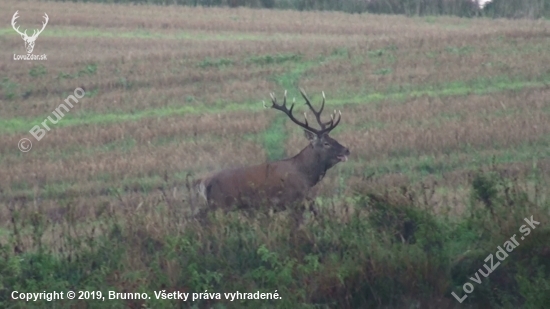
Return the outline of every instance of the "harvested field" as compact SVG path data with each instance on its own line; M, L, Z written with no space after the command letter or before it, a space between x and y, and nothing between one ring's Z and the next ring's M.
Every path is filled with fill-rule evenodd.
M146 234L165 246L165 235L188 228L187 223L168 221L179 213L157 214L155 206L187 208L186 178L228 168L281 159L295 154L308 144L301 131L280 112L263 108L262 101L268 101L270 91L281 97L285 89L297 103L296 111L306 111L297 88L303 87L315 103L320 103L322 90L327 95L327 110L341 109L343 122L330 135L351 149L350 160L331 169L317 188L320 204L331 204L338 219L348 223L356 192L394 192L393 202L410 197L402 189L417 190L417 196L433 191L422 203L455 219L467 214L473 197L470 191L475 172L489 170L515 182L532 204L548 205L548 177L550 170L550 21L463 19L451 17L418 17L290 11L80 3L6 0L0 4L0 19L7 21L19 9L21 30L38 28L46 11L50 21L37 40L33 54L47 54L46 61L15 61L12 54L25 54L24 43L7 22L0 30L0 73L0 246L30 252L38 247L32 232L36 222L22 221L19 233L12 226L18 208L24 218L34 212L42 214L40 222L78 221L84 234L90 232L105 212L116 218L135 212L150 225L125 240L131 243ZM333 306L322 295L329 294L340 300L348 298L344 288L332 278L319 279L317 290L310 286L295 302ZM276 246L283 218L263 225L256 221L250 226L267 247ZM143 282L109 273L100 279L129 292L141 285L152 289L153 275ZM54 124L48 118L78 86L86 94ZM161 266L166 289L191 288L181 277L171 277L170 261ZM59 239L66 231L56 226L40 241L57 251L67 245ZM126 274L151 271L146 265L150 260L127 257ZM421 300L444 299L449 307L458 304L450 295L448 285ZM28 132L35 126L44 129L44 120L50 128L39 141ZM373 291L367 304L383 304L385 292ZM27 154L18 150L18 141L28 137L33 147ZM231 232L213 229L208 232L212 240L227 237ZM204 279L204 283L192 287L204 290L215 285L216 279ZM360 308L356 304L339 302L341 308ZM234 289L256 288L243 281ZM410 298L418 291L413 287L401 300ZM434 287L440 279L423 277ZM384 303L391 308L399 306L390 301ZM361 270L357 281L369 271ZM134 306L121 301L121 306Z

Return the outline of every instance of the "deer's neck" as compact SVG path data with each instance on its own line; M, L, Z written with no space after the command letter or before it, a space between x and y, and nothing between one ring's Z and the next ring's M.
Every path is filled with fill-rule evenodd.
M311 188L320 181L324 176L328 168L325 163L321 161L320 153L315 152L312 146L308 144L308 146L295 156L292 159L299 170L303 174L308 183Z

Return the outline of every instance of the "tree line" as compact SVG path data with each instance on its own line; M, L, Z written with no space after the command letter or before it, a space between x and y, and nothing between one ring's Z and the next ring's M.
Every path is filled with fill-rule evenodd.
M466 17L521 18L537 19L550 17L550 0L493 0L481 8L478 3L479 0L71 0L75 2L128 3L143 4L201 6L216 6L266 8L308 10L341 11L351 13L396 14L411 16L444 15L450 15Z

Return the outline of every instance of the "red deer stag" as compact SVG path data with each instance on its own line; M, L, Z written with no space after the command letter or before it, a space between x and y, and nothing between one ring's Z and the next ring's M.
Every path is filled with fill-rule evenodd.
M309 126L306 115L303 123L296 119L292 114L294 103L288 109L286 105L286 90L282 105L277 103L275 96L271 94L272 103L271 107L284 113L296 124L303 128L310 144L293 157L273 162L264 163L257 165L221 171L207 178L196 180L195 185L198 192L207 202L208 206L206 210L220 207L228 210L234 206L239 208L250 209L265 205L280 209L291 207L296 210L299 203L303 203L309 196L309 192L324 176L328 169L334 166L339 162L347 161L351 151L329 136L329 132L333 130L339 123L341 119L341 113L336 114L336 110L331 116L331 120L322 123L321 116L325 102L325 97L323 92L323 100L319 112L315 110L304 91L300 90L306 104L314 115L321 129L316 129Z

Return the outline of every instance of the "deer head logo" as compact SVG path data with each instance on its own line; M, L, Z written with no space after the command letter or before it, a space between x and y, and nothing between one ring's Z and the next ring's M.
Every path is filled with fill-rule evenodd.
M47 14L45 12L45 16L43 16L45 20L45 22L43 22L43 26L41 30L33 30L33 34L29 37L26 33L27 29L23 32L19 32L19 27L18 25L16 29L16 19L19 18L18 13L18 11L16 11L12 18L11 24L14 30L21 35L22 38L25 42L25 47L27 51L28 54L32 53L35 45L35 41L39 35L44 29L48 22L49 18Z

